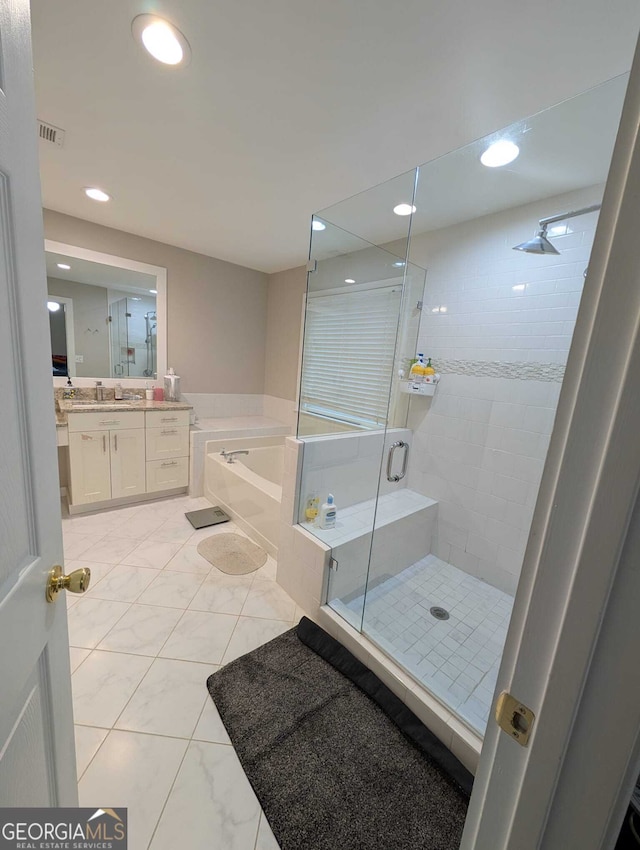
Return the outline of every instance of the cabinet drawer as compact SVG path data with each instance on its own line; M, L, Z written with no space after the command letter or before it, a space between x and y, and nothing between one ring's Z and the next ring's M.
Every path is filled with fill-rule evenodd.
M146 411L146 424L147 428L183 427L189 427L190 415L190 410L159 410L155 411Z
M147 472L146 476L147 492L154 492L171 489L187 487L189 478L189 465L187 457L181 457L170 460L156 460L147 462Z
M106 430L145 428L145 415L143 411L104 412L73 412L68 413L68 432Z
M146 428L146 455L147 461L185 456L189 456L189 428L183 427L172 427L168 425L163 428Z

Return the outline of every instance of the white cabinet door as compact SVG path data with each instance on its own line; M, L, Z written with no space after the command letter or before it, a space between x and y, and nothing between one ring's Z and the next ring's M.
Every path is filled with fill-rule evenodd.
M0 698L0 807L77 806L77 794L66 609L63 593L54 604L48 604L44 595L48 573L63 558L48 318L46 308L47 294L39 174L28 0L0 2L0 321L0 394L3 418L0 445Z
M111 492L110 497L114 499L141 494L145 493L146 477L145 454L145 429L137 429L126 429L110 432L111 482Z
M73 505L78 505L107 500L111 498L111 480L109 450L109 432L104 431L73 432L69 436L69 445L71 500Z

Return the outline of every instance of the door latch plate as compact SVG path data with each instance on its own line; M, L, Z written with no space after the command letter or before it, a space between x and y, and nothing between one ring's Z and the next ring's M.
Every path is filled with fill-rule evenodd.
M500 694L497 701L495 713L495 718L501 729L523 747L527 747L535 719L535 715L533 711L505 691Z

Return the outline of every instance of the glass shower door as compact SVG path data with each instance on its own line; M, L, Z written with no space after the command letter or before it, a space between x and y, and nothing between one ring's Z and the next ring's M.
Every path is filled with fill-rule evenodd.
M397 354L398 334L405 303L404 290L409 217L392 212L399 200L412 200L416 173L411 172L371 194L366 192L314 217L308 279L297 437L305 442L300 494L299 523L331 548L334 568L328 574L327 603L356 629L361 628L380 481L387 443L392 441L390 406L398 365ZM361 209L378 207L380 219L392 217L397 239L383 248L375 244L375 228L369 228L364 238L351 229L360 217ZM335 524L326 521L323 507L331 494L337 508Z
M110 342L112 377L125 377L129 376L128 351L127 298L122 298L110 304Z

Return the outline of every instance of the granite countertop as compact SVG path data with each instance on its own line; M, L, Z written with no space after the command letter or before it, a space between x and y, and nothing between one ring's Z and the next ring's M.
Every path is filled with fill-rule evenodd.
M193 406L185 402L153 401L148 401L144 398L140 400L128 400L116 401L112 398L102 402L98 402L86 397L85 393L81 394L85 397L77 397L73 399L64 399L56 396L56 426L66 426L68 422L67 417L69 413L78 414L90 412L142 411L150 411L191 410ZM82 404L76 404L79 400Z

